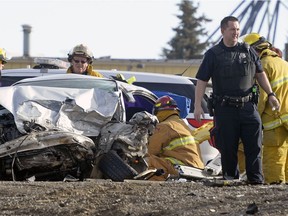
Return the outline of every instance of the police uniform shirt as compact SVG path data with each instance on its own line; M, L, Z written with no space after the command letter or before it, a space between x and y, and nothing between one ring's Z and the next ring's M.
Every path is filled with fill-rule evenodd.
M196 75L196 78L203 81L210 81L208 80L212 77L213 71L214 71L216 66L217 60L215 53L211 50L213 49L210 49L205 53L204 58L200 66ZM251 57L255 63L256 69L256 73L260 73L263 72L263 68L262 67L261 62L256 52L250 46L249 52L251 55ZM223 42L223 38L219 44L225 51L234 51L236 48L236 46L240 46L242 45L239 43L235 46L233 47L226 47Z

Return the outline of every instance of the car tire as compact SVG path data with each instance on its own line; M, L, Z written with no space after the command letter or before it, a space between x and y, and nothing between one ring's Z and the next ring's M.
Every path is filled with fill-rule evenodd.
M134 176L138 175L137 171L136 171L130 166L122 160L120 156L114 151L112 150L102 156L101 160L99 162L99 169L101 170L105 177L110 179L113 181L122 182L126 179L133 179Z

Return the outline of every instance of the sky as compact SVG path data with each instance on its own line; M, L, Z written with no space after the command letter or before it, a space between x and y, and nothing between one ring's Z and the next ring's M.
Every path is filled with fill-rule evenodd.
M82 43L88 46L94 54L94 58L99 58L109 56L113 59L162 59L161 55L163 47L170 48L167 44L175 34L173 28L178 27L180 20L175 16L180 14L178 5L182 0L0 0L1 29L0 40L0 47L5 48L10 56L23 56L23 32L22 25L29 25L33 28L30 34L30 56L35 57L67 57L67 53L76 45ZM192 0L195 7L199 2L199 7L197 11L197 16L204 15L213 21L205 24L204 27L210 36L217 29L223 17L231 14L231 13L242 0ZM285 19L287 19L288 9L283 7L280 11L279 25L275 45L283 51L285 42L287 42L288 26ZM288 5L287 0L283 0L286 6ZM206 38L199 38L205 42Z

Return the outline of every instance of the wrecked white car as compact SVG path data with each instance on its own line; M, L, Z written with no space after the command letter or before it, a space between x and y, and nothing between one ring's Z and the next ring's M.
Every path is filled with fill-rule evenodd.
M113 150L116 155L112 159L124 157L129 159L142 157L146 152L147 139L157 120L151 113L156 96L146 89L113 80L73 74L63 74L27 79L18 82L12 86L0 88L0 180L26 180L30 178L37 180L62 180L68 176L77 179L81 179L98 176L97 169L100 156ZM108 178L112 174L108 167L102 164L101 170ZM125 173L120 172L121 177L116 175L115 180L121 180L127 177ZM125 132L127 136L121 137ZM135 142L138 137L139 143ZM133 166L129 168L134 171ZM132 173L136 176L137 172Z

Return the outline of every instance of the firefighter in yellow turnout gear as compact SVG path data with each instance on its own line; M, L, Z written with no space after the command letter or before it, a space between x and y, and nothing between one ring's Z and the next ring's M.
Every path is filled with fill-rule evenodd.
M155 168L164 170L164 175L158 176L155 175L148 180L164 181L169 175L178 175L177 170L173 167L176 165L184 165L191 166L202 169L205 167L201 158L199 144L198 146L199 141L192 136L190 128L186 124L179 116L180 111L175 101L171 97L167 96L163 96L156 101L154 108L154 115L156 115L159 121L152 136L150 137L148 147L148 157L146 157L150 170L151 169Z
M260 89L260 94L258 106L259 113L260 113L264 129L263 132L263 170L266 183L288 183L288 62L279 57L277 53L271 50L272 44L263 37L256 33L250 33L242 39L256 50L261 60L262 65L271 85L273 92L270 94L275 94L281 105L280 109L271 109L267 101L269 96Z
M4 48L0 48L0 71L4 68L4 64L6 64L9 59L7 56L6 52Z
M69 61L71 65L70 66L67 70L67 73L72 73L85 75L89 75L102 78L103 76L102 74L94 70L92 65L93 61L93 54L89 49L88 47L82 44L78 44L80 45L76 45L68 54L68 61Z

